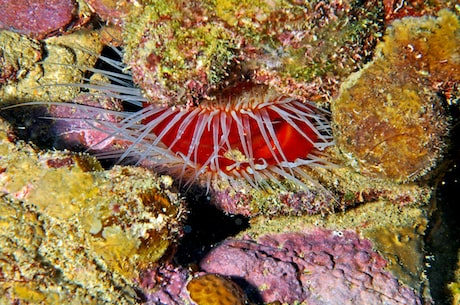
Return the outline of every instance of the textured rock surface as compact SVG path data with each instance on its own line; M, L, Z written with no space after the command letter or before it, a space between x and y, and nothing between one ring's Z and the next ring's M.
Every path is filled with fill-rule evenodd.
M367 1L363 4L352 1L312 1L301 3L286 1L271 2L231 1L205 1L193 2L178 0L172 1L153 0L146 1L143 9L135 10L126 19L124 35L126 46L125 61L132 69L134 81L141 87L152 102L173 105L191 105L205 99L212 99L215 93L238 82L250 80L256 83L269 85L284 93L295 94L307 100L324 100L334 95L339 86L339 82L359 66L370 53L382 24L381 6L379 1Z
M412 180L427 172L440 157L448 127L442 96L449 96L454 85L460 81L458 72L460 68L460 24L456 15L449 11L441 10L438 17L406 18L394 22L388 31L383 43L379 44L376 51L377 55L373 61L342 85L340 97L332 103L333 120L336 127L335 133L337 144L352 165L366 175L385 177L401 181Z
M82 30L65 36L51 37L42 41L33 40L13 32L0 30L0 62L1 66L0 79L0 104L5 105L21 102L32 101L70 101L80 92L79 88L66 86L56 86L56 84L65 84L80 83L84 73L79 67L92 67L96 61L103 47L100 36L97 32Z
M50 33L59 31L69 24L74 19L77 8L76 4L74 0L49 0L17 1L5 0L0 3L0 29L12 30L38 38L42 38Z
M215 272L237 278L242 278L251 286L257 289L265 303L278 301L285 303L304 302L310 304L422 304L420 297L411 289L400 284L397 279L389 272L385 270L386 263L385 259L373 250L370 241L359 237L356 233L349 231L336 231L314 230L307 233L290 233L261 236L255 241L248 238L240 240L227 240L210 252L203 260L200 265L206 272Z
M174 247L184 210L174 199L156 191L171 183L170 178L158 179L144 170L118 167L109 172L102 171L94 160L81 156L58 153L40 153L24 144L11 144L12 133L2 133L0 168L0 184L3 194L0 205L0 301L6 303L41 303L49 304L77 302L92 304L135 303L144 296L148 304L183 304L189 301L186 286L191 277L203 273L192 271L193 267L154 264L159 257L169 261L169 245ZM341 145L342 157L334 147L328 153L328 161L334 162L345 156L349 162L345 167L306 169L304 178L308 191L283 182L269 191L254 188L243 181L231 187L225 183L213 185L210 196L217 206L228 212L253 216L244 238L238 236L217 246L214 253L225 250L230 257L253 259L254 267L273 262L273 267L289 271L278 275L279 287L294 287L292 291L275 298L311 298L311 302L318 301L318 291L334 303L344 303L348 295L359 301L387 298L388 302L431 302L424 273L432 260L425 260L423 244L427 213L426 208L433 187L425 181L411 179L416 168L418 177L440 157L436 145L446 140L437 136L443 133L448 118L440 110L427 108L428 116L439 114L439 121L431 125L422 120L428 129L440 126L432 135L434 153L426 163L412 158L401 167L383 159L385 166L368 165L375 160L372 149L362 158L346 151L361 151L363 147ZM170 43L162 53L172 61L150 56L149 68L164 68L160 89L185 83L190 94L203 94L200 77L187 78L189 69L173 71L175 59L185 57L193 72L207 72L217 80L217 87L239 78L225 72L229 70L241 72L237 61L227 66L227 59L244 59L249 72L244 77L308 99L326 100L335 96L340 85L352 71L360 68L373 51L373 42L381 36L381 5L368 9L346 1L313 1L307 11L318 12L307 23L320 32L313 35L298 25L299 10L271 6L272 2L264 1L260 9L247 1L205 1L197 4L219 4L220 9L201 15L187 15L186 10L172 11L173 16L156 20L165 28L157 28L152 32L163 34L170 30L178 37L164 36L156 40ZM0 101L1 105L27 101L73 101L82 88L47 85L78 82L89 74L84 67L93 67L102 47L101 39L120 40L110 33L103 38L97 31L83 31L38 42L8 31L0 31ZM458 108L458 75L451 69L458 53L458 22L448 13L440 13L442 17L399 20L386 37L382 54L405 54L405 60L395 60L401 69L378 70L379 81L353 94L384 91L408 85L394 82L407 77L413 88L384 101L405 101L430 100L437 102L442 99ZM409 15L423 15L445 5L455 7L452 1L434 2L435 9L423 8L428 3L384 0L386 21ZM236 44L239 49L231 50L229 58L211 55L229 55L221 49L216 53L200 52L214 46L208 42L229 30L257 46L255 50ZM244 273L240 268L237 277L251 279L254 275L261 285L248 290L251 301L262 303L261 299L277 292L266 289L273 279L259 269ZM71 122L65 132L84 145L94 145L104 134L84 122ZM114 13L128 2L142 9L142 5L155 4L157 13L169 5L163 1L89 0L102 16L108 11ZM404 107L381 110L381 121L386 122L423 107L409 107L403 102ZM346 116L336 124L350 131L348 115L369 110L365 103L333 112ZM425 70L426 57L444 52L453 55L453 61L434 60L434 65ZM388 43L400 34L421 35L414 44L404 39L401 53L391 50L401 48L400 42ZM420 24L422 19L430 29L434 24L440 28L428 34L418 28L407 34L413 24ZM88 90L76 99L96 97L91 105L109 101ZM355 134L373 140L374 130L362 126ZM360 74L367 76L382 58L378 55ZM202 59L213 59L222 64L217 72ZM221 270L241 267L228 260L218 266ZM458 296L458 275L450 286L452 294ZM143 35L143 29L125 29L125 34ZM431 38L438 30L444 34L438 42L431 44ZM36 125L37 120L16 124L21 129ZM337 301L331 291L338 286L343 298ZM394 146L397 153L405 152L406 141ZM22 116L26 108L15 108L12 118ZM416 121L409 126L425 137ZM434 272L442 275L447 267L440 264ZM304 273L291 274L292 267L303 268ZM183 54L177 53L176 47L191 50ZM393 73L391 78L380 75L381 71ZM350 86L366 79L348 80ZM334 283L333 289L323 290L327 283ZM170 92L182 96L184 87L179 90ZM140 238L147 232L154 240ZM322 65L330 60L338 66ZM208 24L210 19L219 21L213 26ZM271 10L279 13L266 18ZM186 39L190 44L175 44ZM132 52L140 52L134 43ZM376 1L365 1L370 7ZM388 297L394 291L398 298ZM407 123L404 117L397 124ZM169 78L172 73L180 79Z
M38 153L31 147L20 143L15 145L8 140L12 137L3 121L0 130L0 191L3 195L0 210L1 278L0 282L1 302L13 304L17 301L33 303L43 301L47 304L63 302L69 298L78 300L82 303L93 302L98 304L131 303L138 301L135 282L141 269L152 266L163 257L180 232L184 207L176 194L168 190L172 180L166 176L158 177L140 168L117 167L109 171L103 171L99 163L89 156L60 153Z
M423 238L427 223L425 206L411 206L399 207L382 201L368 204L346 212L327 216L279 217L270 219L259 217L251 220L251 227L234 238L227 239L212 248L199 264L201 271L170 265L160 266L143 273L141 283L150 305L156 302L181 305L190 302L186 284L193 276L201 275L203 271L228 276L241 286L246 293L249 302L259 304L279 301L289 303L302 302L310 304L430 304L431 300L427 289L423 265L424 259Z

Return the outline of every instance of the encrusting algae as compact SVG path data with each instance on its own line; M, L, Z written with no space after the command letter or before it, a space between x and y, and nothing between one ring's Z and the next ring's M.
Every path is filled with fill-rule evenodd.
M76 97L80 90L79 88L70 86L55 86L55 84L71 84L80 82L84 72L81 67L94 65L103 47L100 34L94 31L82 30L65 36L51 37L42 41L34 40L13 32L2 30L0 34L0 63L2 67L0 74L0 102L4 105L18 102L46 100L47 101L69 101Z
M281 92L300 96L306 100L324 100L334 95L339 86L339 82L362 65L374 46L383 24L383 7L379 1L369 1L365 4L358 1L311 1L299 3L288 1L261 1L257 2L225 0L190 1L176 0L172 1L148 0L126 17L123 29L124 43L124 61L131 69L134 82L143 89L150 102L177 106L198 104L209 99L213 99L215 94L240 82L249 80L254 83L272 86Z
M166 176L158 177L142 168L116 167L109 171L103 171L96 160L89 156L61 153L38 153L29 146L20 143L15 145L8 140L8 127L2 122L0 133L0 176L2 197L0 213L0 237L2 246L0 253L2 260L0 291L2 302L12 303L16 300L33 303L46 300L46 304L59 304L69 297L80 303L119 304L132 303L136 301L135 284L141 270L153 265L166 254L180 234L185 209L178 195L170 191L171 179Z
M340 96L332 104L333 120L335 124L335 136L337 145L352 165L366 175L389 178L399 181L412 180L424 174L440 159L444 146L444 139L448 131L448 119L445 114L442 95L448 95L452 85L460 80L460 25L457 15L447 10L440 10L437 17L404 18L393 23L384 39L377 47L375 59L342 85Z

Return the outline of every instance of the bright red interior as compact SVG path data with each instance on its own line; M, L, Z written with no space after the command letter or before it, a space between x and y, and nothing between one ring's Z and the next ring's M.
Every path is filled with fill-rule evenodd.
M246 116L248 118L251 132L251 140L254 162L256 164L261 164L260 159L264 159L269 166L274 165L285 160L292 162L298 158L303 159L312 151L313 145L310 141L306 140L302 134L279 116L275 111L268 108L266 110L271 120L277 138L284 157L277 148L273 140L269 134L270 144L275 154L274 156L263 137L258 126L257 121L245 114L240 114L241 119ZM190 122L180 140L175 142L179 127L186 115L166 133L161 142L168 147L173 152L188 155L193 136L198 120L198 115ZM199 147L196 156L193 151L189 159L200 165L204 164L210 158L213 153L213 136L212 123L209 128L206 127L199 141ZM229 113L227 119L229 132L228 139L232 150L236 150L244 154L237 125ZM219 152L219 170L229 174L229 166L233 165L236 161L223 157L227 151L227 145L224 145ZM296 124L314 143L317 139L317 134L304 122L297 121ZM164 120L152 128L152 132L158 135L165 129L169 122L168 120ZM162 114L167 111L175 112L180 111L166 108L163 112L157 114L146 119L144 123L150 122ZM219 124L218 138L220 142L222 134L222 130ZM241 162L242 169L245 169L248 164L247 162ZM256 115L259 110L254 110ZM174 118L173 114L169 118Z

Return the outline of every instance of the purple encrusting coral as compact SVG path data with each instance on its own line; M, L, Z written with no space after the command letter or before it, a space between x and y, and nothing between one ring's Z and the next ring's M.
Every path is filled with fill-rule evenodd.
M312 186L311 189L298 191L285 191L277 197L282 204L264 204L259 200L255 199L253 195L242 192L238 193L231 189L226 189L222 190L216 189L212 190L211 203L221 210L228 214L245 216L250 217L260 214L271 215L301 215L306 214L310 215L322 213L327 214L335 209L335 203L332 194L324 191L321 187L316 186Z
M397 279L389 272L385 270L387 263L383 257L372 249L372 245L369 240L360 238L357 233L350 231L333 231L320 229L303 233L286 233L274 235L265 235L256 240L246 237L242 240L230 239L225 241L214 249L202 260L200 267L205 271L242 279L258 291L263 302L279 302L288 303L301 302L312 304L421 304L421 299L417 292L399 283Z
M166 264L144 272L141 277L140 284L147 299L147 304L176 304L180 305L190 301L186 288L187 281L191 276L189 271L181 267L174 266L171 264Z

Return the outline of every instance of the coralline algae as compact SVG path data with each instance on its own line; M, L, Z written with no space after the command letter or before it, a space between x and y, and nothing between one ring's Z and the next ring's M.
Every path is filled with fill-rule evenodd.
M422 304L420 297L411 289L400 284L392 274L385 270L386 260L373 250L371 242L350 231L329 231L320 229L304 233L289 233L261 236L256 241L246 238L239 240L226 240L210 252L203 260L199 266L208 272L214 272L237 278L243 278L248 284L248 290L254 289L259 293L264 303L279 302L292 304L296 302L314 304Z
M143 273L141 285L146 298L146 304L151 305L161 304L176 305L221 305L235 305L250 304L245 294L239 285L229 277L213 273L193 272L188 269L170 264L163 264L154 269L150 269Z
M72 22L76 17L77 6L74 0L45 0L23 1L17 1L5 0L0 3L0 29L14 30L19 33L26 34L38 38L42 38L52 33L62 30Z
M233 280L244 289L250 304L266 304L275 302L293 304L431 304L423 266L424 259L423 238L427 224L426 212L423 206L408 206L400 208L383 201L367 204L346 212L325 216L281 217L273 218L268 221L266 217L258 217L253 219L249 228L235 237L227 239L214 247L199 263L201 272L193 268L185 268L168 264L159 266L143 273L141 282L148 304L169 304L180 305L192 303L186 286L191 279L208 273L223 275Z

